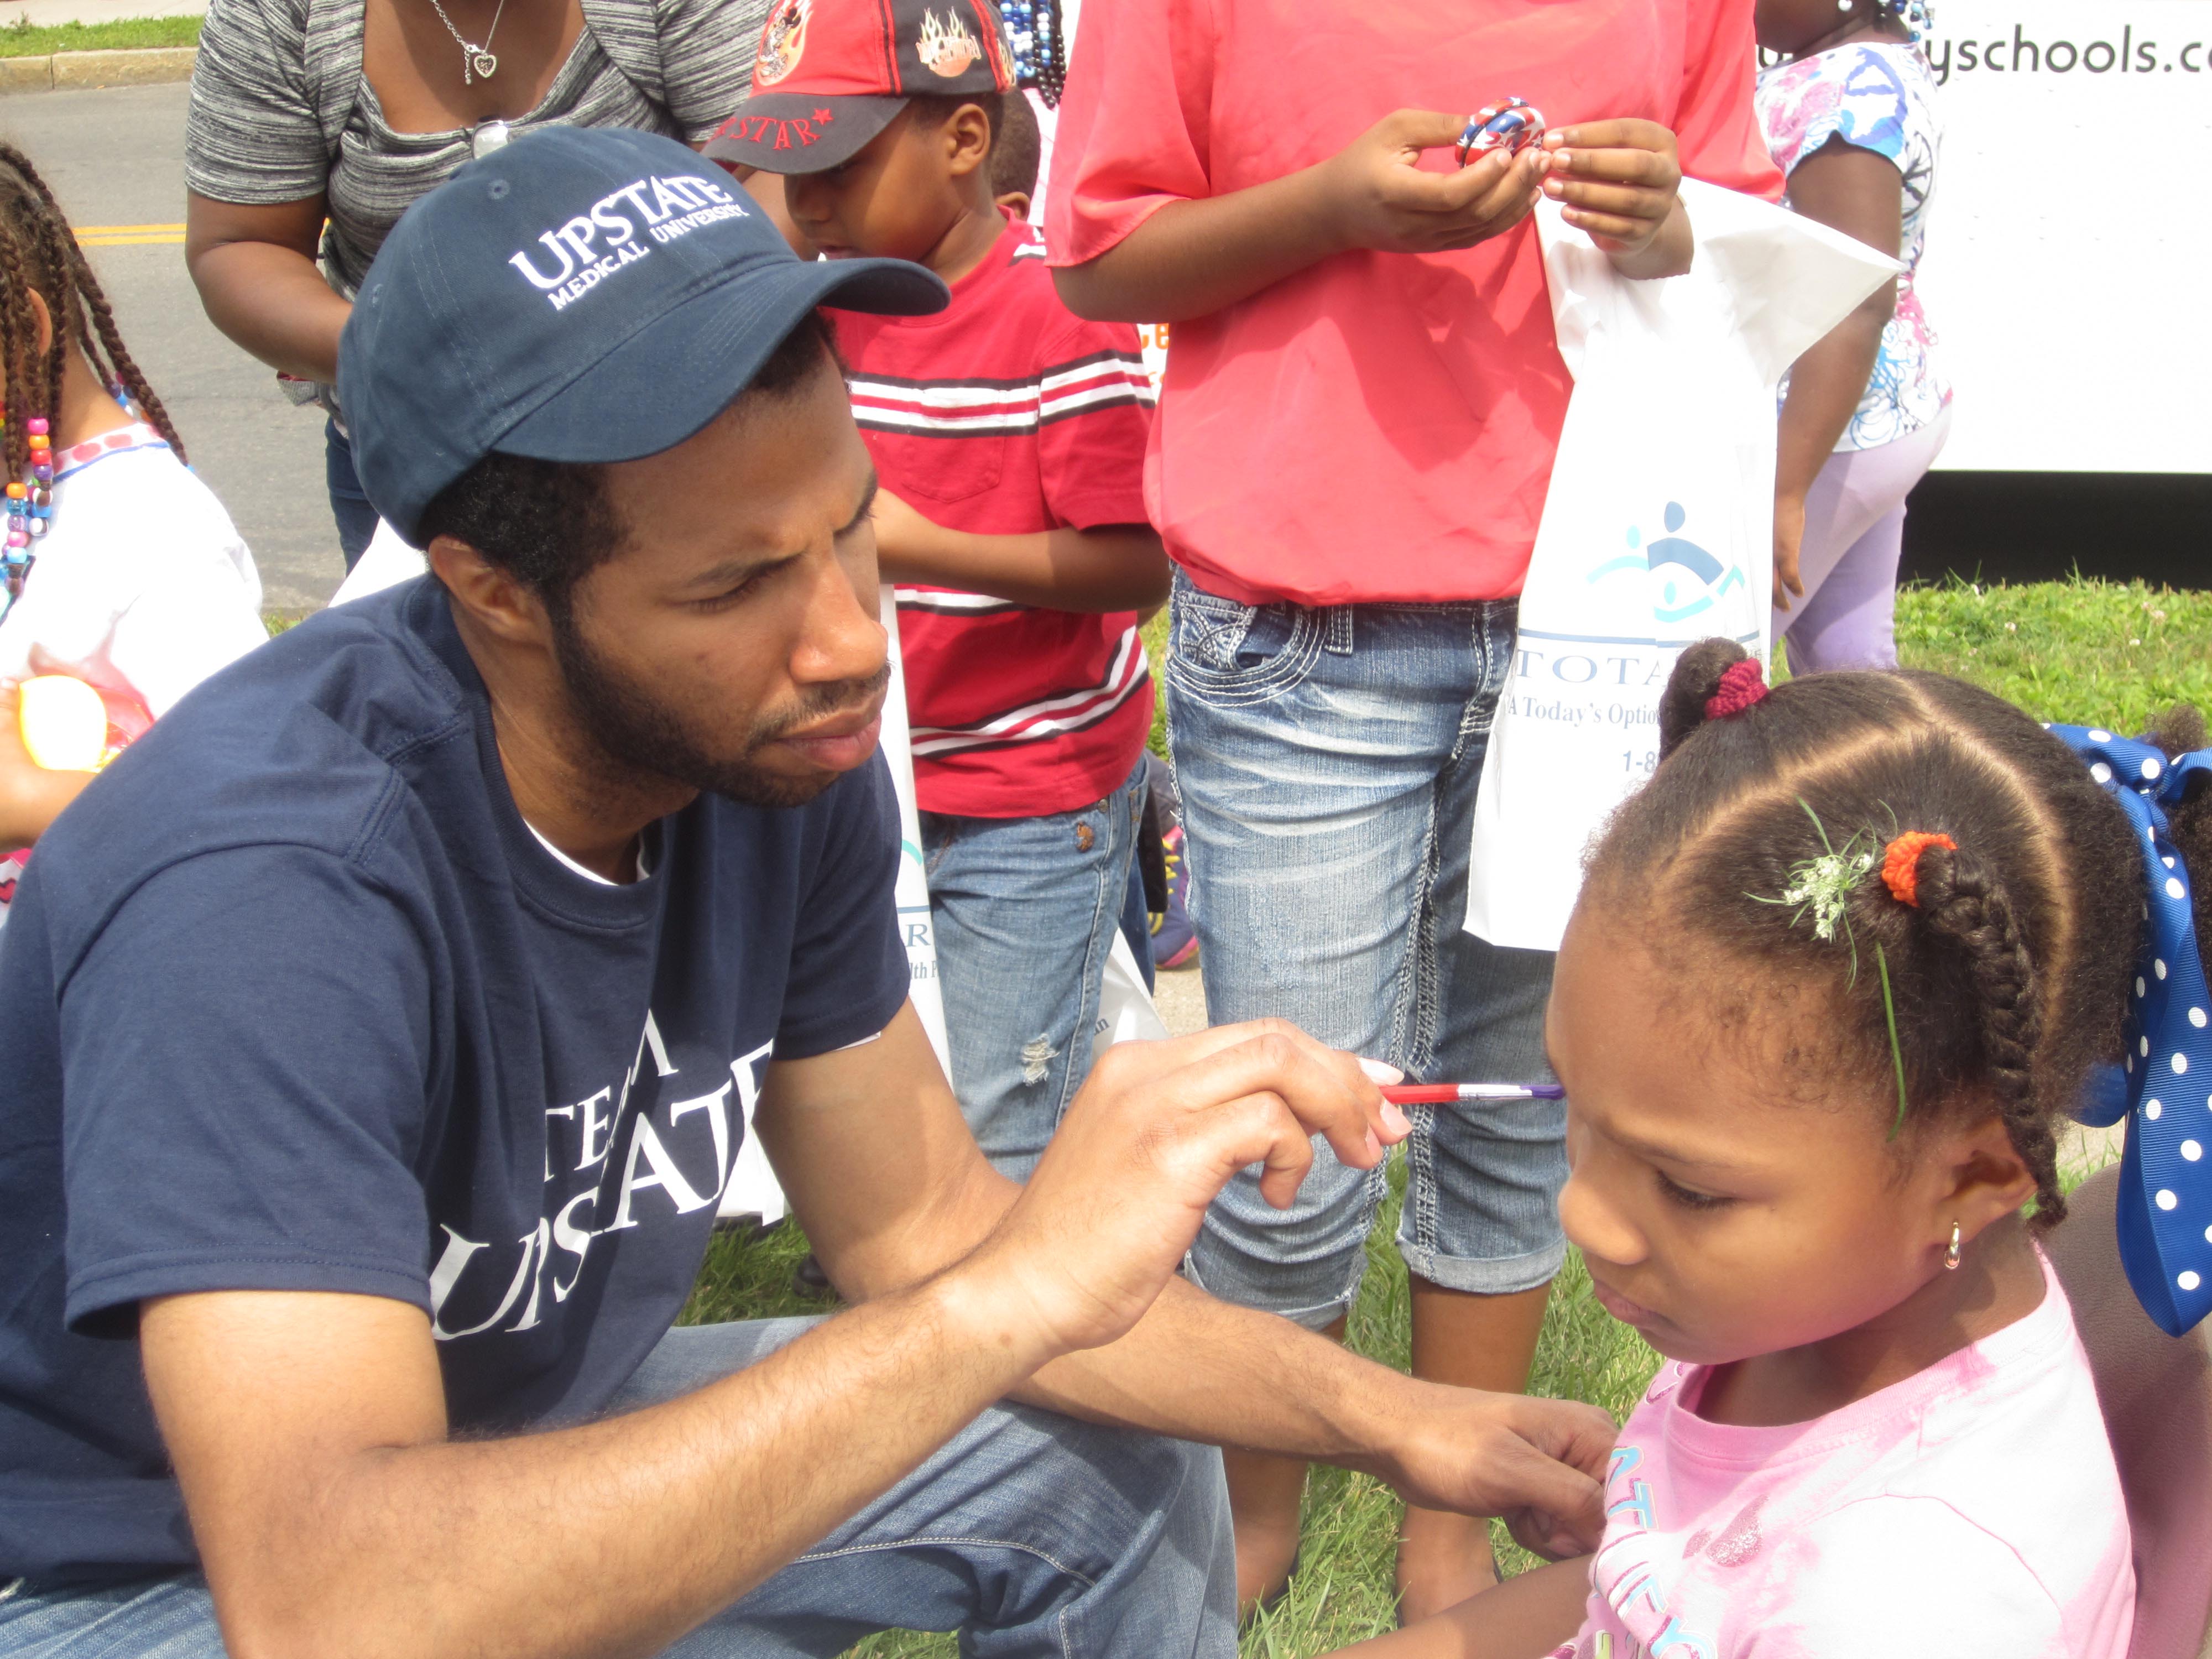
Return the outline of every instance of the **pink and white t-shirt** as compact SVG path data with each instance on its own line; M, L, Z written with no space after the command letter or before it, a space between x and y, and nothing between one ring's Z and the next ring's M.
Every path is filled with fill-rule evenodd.
M1696 1414L1710 1369L1668 1364L1624 1428L1607 1471L1606 1535L1592 1563L1592 1592L1583 1631L1553 1659L2126 1659L2135 1600L2129 1522L2088 1367L2063 1291L2045 1262L2045 1298L2029 1316L1912 1377L1820 1419L1773 1428L1716 1424Z

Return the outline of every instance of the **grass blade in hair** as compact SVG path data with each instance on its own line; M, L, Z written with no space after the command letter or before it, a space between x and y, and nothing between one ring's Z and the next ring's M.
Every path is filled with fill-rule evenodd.
M1892 985L1881 945L1877 940L1875 949L1881 981L1885 1013L1898 1086L1898 1113L1888 1139L1893 1140L1901 1131L1906 1114L1908 1099L1906 1080L1896 1018Z

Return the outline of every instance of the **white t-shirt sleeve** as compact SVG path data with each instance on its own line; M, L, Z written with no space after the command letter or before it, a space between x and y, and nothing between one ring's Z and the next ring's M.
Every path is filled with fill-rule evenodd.
M251 555L220 504L198 480L185 475L189 489L177 489L170 514L156 523L150 514L130 513L116 528L137 538L117 566L136 577L124 591L111 590L116 614L107 652L109 665L125 679L158 719L202 681L268 639L259 611L262 587Z
M2006 1659L2071 1659L2061 1607L2012 1547L1936 1498L1893 1496L1853 1503L1812 1524L1791 1543L1787 1567L1771 1579L1782 1591L1743 1653L1753 1659L1957 1659L1963 1655L2004 1655Z
M207 487L162 450L116 455L96 461L57 491L55 527L40 552L21 598L0 624L0 674L68 672L105 684L119 680L159 719L197 684L265 641L258 569L228 516Z

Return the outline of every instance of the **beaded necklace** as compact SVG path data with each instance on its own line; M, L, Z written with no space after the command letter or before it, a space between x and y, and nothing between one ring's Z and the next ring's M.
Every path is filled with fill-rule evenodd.
M135 408L125 406L134 416L132 423L56 453L52 447L50 420L33 416L25 422L31 462L27 480L5 486L6 532L0 556L0 619L3 619L21 595L36 560L35 544L49 532L53 516L53 486L58 479L106 455L137 448L171 447L160 433L137 417ZM4 431L5 414L0 412L0 431Z
M1007 30L1017 67L1017 83L1036 86L1047 106L1056 108L1064 86L1066 64L1066 43L1056 0L999 0L999 9Z
M27 477L22 482L9 482L5 488L7 528L3 551L0 551L0 582L10 610L36 557L32 550L34 541L46 533L52 516L52 486L54 477L49 419L35 416L26 420L27 441L30 459ZM4 431L6 415L0 410L0 431Z

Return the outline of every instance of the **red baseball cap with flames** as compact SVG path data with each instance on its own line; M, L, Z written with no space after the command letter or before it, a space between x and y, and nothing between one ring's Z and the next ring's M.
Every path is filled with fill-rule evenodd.
M750 98L704 147L708 157L780 173L811 173L841 165L876 137L916 94L1006 92L1016 87L1015 65L992 0L774 0L760 38Z

